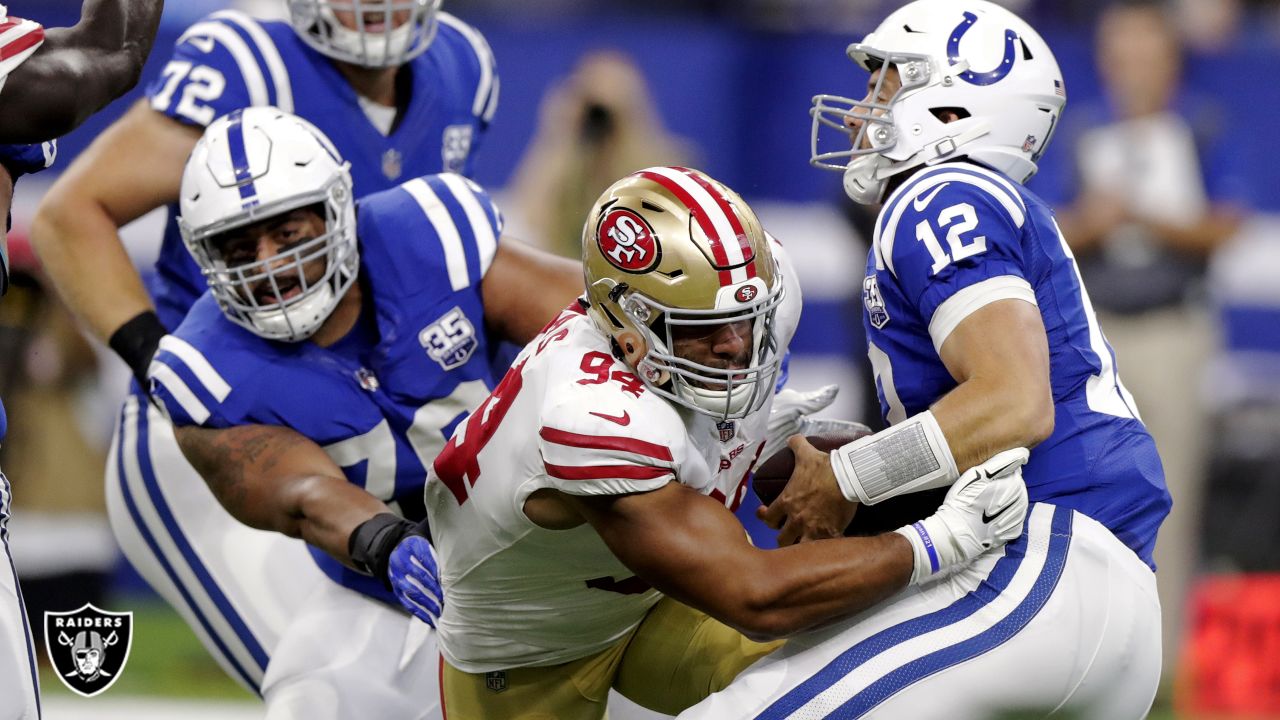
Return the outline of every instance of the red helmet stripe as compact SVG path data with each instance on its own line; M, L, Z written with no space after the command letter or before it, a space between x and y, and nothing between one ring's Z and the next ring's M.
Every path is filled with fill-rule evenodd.
M739 216L733 209L725 196L700 173L684 167L675 166L673 169L683 172L691 178L708 193L728 219L736 237L743 259L748 261L744 268L747 280L756 276L754 251L749 243L746 233ZM735 282L741 278L734 278Z
M640 176L658 183L669 191L686 206L708 239L715 264L721 268L741 264L744 259L738 246L726 247L721 237L734 232L734 225L742 227L727 205L721 206L714 198L720 193L709 194L691 171L675 168L653 168L638 172ZM719 280L722 286L734 283L731 270L719 270Z

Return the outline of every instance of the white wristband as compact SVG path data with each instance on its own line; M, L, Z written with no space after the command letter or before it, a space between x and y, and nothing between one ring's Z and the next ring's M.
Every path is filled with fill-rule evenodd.
M869 505L903 494L951 485L959 476L952 453L936 420L930 411L925 411L881 432L857 440L831 452L831 464L840 487L847 500Z

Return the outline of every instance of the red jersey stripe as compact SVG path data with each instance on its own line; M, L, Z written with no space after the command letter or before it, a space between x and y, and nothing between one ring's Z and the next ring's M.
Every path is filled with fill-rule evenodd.
M673 457L668 447L636 439L615 436L579 434L550 427L541 427L540 436L545 440L555 444L578 448L621 451L643 455L657 460L669 462L673 461Z
M44 39L44 31L41 26L36 25L33 30L0 48L0 62L22 53L41 43Z
M581 466L564 466L545 463L546 473L552 477L569 480L629 479L634 480L648 480L657 479L674 474L671 469L651 466L629 465Z

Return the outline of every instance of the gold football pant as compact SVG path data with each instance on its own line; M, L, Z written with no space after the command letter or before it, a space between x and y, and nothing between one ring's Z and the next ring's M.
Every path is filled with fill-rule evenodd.
M783 643L757 643L707 615L668 598L662 598L636 629L603 652L555 666L515 668L495 673L464 673L441 659L444 711L448 720L597 720L604 719L609 691L611 687L641 706L673 716L728 685L741 671Z

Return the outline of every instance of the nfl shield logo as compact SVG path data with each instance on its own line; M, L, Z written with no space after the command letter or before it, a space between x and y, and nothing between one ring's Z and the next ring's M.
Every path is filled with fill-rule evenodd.
M115 613L101 610L89 603L76 610L68 612L44 612L45 641L47 654L61 681L72 691L85 697L92 697L106 691L118 678L126 664L131 646L133 612Z
M507 689L507 677L505 671L493 671L485 673L485 682L486 688L495 693L499 693Z
M393 148L391 148L384 153L382 159L382 171L385 177L390 180L395 180L400 176L403 170L402 163L403 158L400 152Z
M726 422L717 422L717 427L719 434L720 442L728 442L735 436L736 428L736 424L732 421Z

